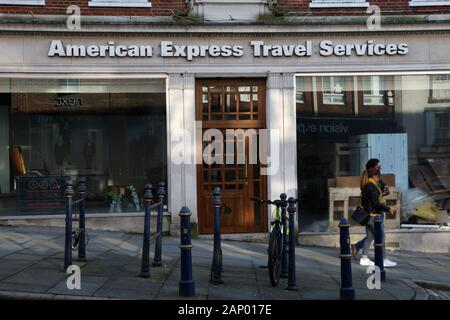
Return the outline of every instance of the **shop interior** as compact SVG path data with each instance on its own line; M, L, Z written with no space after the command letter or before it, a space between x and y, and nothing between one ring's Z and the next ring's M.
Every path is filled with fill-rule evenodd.
M341 76L296 77L297 124L298 192L301 200L299 222L304 231L319 232L336 230L341 217L349 217L360 201L360 176L368 159L373 158L381 159L383 179L390 187L391 192L387 199L388 205L395 205L398 209L396 216L386 216L387 227L399 228L402 223L447 223L450 209L450 129L449 114L450 80L448 76L436 75L404 76L379 75L356 76L345 75Z
M167 180L166 103L164 80L110 80L106 81L78 80L25 80L11 79L8 84L10 91L1 93L0 116L2 123L1 144L7 146L0 154L0 179L0 215L21 215L62 213L65 181L69 178L76 184L82 176L86 178L87 194L86 192L87 212L100 213L141 212L143 190L146 183L156 184Z

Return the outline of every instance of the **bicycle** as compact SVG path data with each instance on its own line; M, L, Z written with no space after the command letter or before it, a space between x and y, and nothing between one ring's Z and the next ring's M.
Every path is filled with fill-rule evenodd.
M80 230L75 230L73 231L72 232L72 250L75 251L77 250L80 242L81 237L81 233ZM87 246L89 242L89 236L87 232L85 231L84 230L85 238L85 246Z
M277 286L279 282L281 274L282 264L282 259L284 239L284 231L281 216L281 208L283 204L285 205L282 200L263 200L255 197L249 199L260 205L264 203L276 206L275 213L272 217L270 235L269 239L268 256L268 263L269 275L272 286Z

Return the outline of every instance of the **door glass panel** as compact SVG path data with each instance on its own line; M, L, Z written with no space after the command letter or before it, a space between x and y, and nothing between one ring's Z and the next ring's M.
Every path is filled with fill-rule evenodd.
M213 113L218 112L222 112L222 94L212 94L211 97L211 112Z

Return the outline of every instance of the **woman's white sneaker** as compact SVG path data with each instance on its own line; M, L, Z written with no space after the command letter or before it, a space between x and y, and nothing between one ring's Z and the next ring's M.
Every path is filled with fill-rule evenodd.
M397 266L397 263L386 258L385 258L383 262L384 267L393 267Z
M361 266L370 266L374 265L374 262L370 260L370 259L366 257L367 258L361 258L359 263L360 263Z

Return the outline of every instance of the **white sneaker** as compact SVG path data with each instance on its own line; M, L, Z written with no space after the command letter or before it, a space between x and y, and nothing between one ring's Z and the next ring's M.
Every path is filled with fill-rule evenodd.
M363 266L370 266L374 265L374 262L370 260L370 259L366 257L367 258L361 258L360 261L360 265Z
M397 263L386 258L385 258L383 262L384 267L393 267L397 266Z

